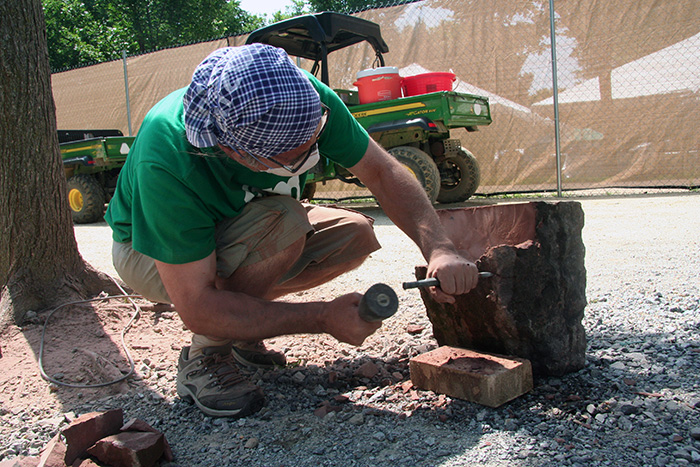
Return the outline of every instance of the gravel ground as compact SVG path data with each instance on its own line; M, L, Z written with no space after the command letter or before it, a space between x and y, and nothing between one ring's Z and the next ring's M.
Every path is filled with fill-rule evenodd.
M139 417L165 433L176 454L176 466L248 465L253 466L549 466L655 466L700 464L700 276L700 198L697 194L579 200L584 207L588 305L584 320L588 338L587 365L582 371L562 377L536 380L534 390L496 410L409 387L408 358L436 347L422 301L416 291L400 291L400 311L359 349L340 344L325 336L298 336L277 339L295 365L279 370L251 373L251 377L265 389L269 402L261 413L242 420L209 418L174 395L174 373L142 366L144 389L71 407L74 414L123 406L128 418ZM366 208L365 212L377 218L376 229L383 247L362 268L315 290L293 296L291 300L306 300L365 289L375 282L384 282L399 290L401 282L412 279L413 267L424 262L413 246L376 208ZM31 427L0 438L0 459L30 452L22 437L27 431L39 434L34 438L45 442L65 424L61 412L38 420L31 410L14 414L18 424ZM82 253L92 264L110 273L109 248L89 245L96 235L108 244L104 226L75 228Z

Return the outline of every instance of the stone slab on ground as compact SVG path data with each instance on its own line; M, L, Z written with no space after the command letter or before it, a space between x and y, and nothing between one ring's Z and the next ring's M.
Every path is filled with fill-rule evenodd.
M497 407L533 389L532 367L529 360L479 352L471 350L448 346L444 346L411 359L409 364L411 380L416 387L491 407Z

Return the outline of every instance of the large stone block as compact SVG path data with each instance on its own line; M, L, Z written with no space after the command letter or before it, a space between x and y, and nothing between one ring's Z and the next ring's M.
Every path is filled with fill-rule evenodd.
M533 386L531 363L524 359L514 358L446 346L442 346L430 352L425 353L411 359L409 363L411 380L416 387L492 407L497 407L531 390Z
M492 272L495 276L479 280L478 286L467 294L457 297L454 305L435 302L426 289L420 291L434 329L434 335L439 344L519 357L530 360L535 376L560 375L581 369L585 363L586 336L581 322L586 304L585 248L581 236L584 220L583 210L579 202L532 202L524 203L441 210L438 214L450 237L464 256L477 263L479 270ZM416 267L416 278L423 279L426 275L426 267Z

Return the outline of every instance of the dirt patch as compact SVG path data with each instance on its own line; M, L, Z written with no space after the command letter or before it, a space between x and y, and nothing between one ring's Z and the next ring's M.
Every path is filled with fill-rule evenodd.
M131 383L125 382L92 388L79 386L101 385L121 378L132 371L132 360L134 376L127 381L138 381L149 376L151 371L173 372L180 348L189 343L189 332L185 330L176 312L168 307L157 306L145 300L135 300L142 310L137 314L136 308L125 299L112 299L103 301L77 304L43 312L21 327L12 326L3 334L1 347L0 403L6 412L31 407L51 412L72 406L86 399L96 399L128 391ZM141 372L138 362L147 362L148 372ZM131 322L124 338L129 353L124 348L121 335ZM56 382L49 381L40 375L42 366L46 376Z

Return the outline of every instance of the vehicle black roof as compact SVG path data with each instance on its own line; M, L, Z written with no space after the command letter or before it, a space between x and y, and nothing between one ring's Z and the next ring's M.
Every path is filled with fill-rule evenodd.
M296 56L317 61L322 60L331 52L365 41L371 45L377 54L388 53L388 47L381 34L379 25L370 21L344 14L333 12L324 12L313 14L303 15L279 22L253 31L247 39L246 44L255 43L263 43L282 48L290 55Z

